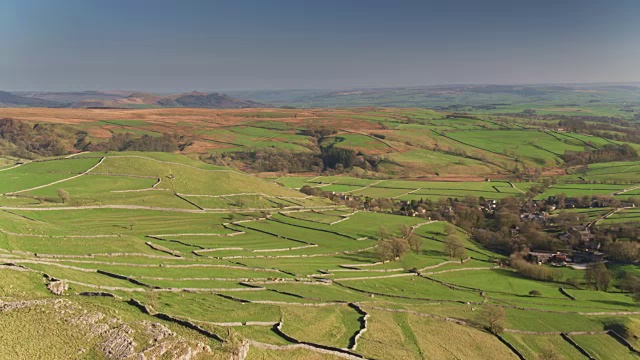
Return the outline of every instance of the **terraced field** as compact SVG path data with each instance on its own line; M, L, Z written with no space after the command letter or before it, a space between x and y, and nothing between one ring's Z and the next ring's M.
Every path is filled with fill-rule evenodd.
M531 183L371 180L342 176L320 177L285 177L276 181L285 187L227 168L206 165L180 155L145 153L86 153L65 159L53 159L2 168L0 207L0 300L3 354L23 354L35 358L99 358L108 343L127 354L141 352L169 357L189 353L206 358L228 358L233 351L244 347L248 359L280 358L301 359L387 359L460 358L533 359L546 348L568 359L581 358L579 347L599 358L637 358L637 354L619 342L608 325L640 321L640 309L629 295L567 288L577 300L572 300L559 290L565 283L530 281L493 261L503 257L484 249L456 230L470 257L465 260L449 258L444 248L444 223L425 219L350 210L292 190L308 184L347 193L407 199L473 195L495 198L522 193ZM405 224L422 240L422 248L396 261L379 262L376 251L380 243L379 226L398 236ZM483 310L497 304L507 310L503 340L484 330ZM25 327L22 333L39 334L51 347L14 347L21 334L4 330L36 322L41 328ZM62 297L46 290L62 283L68 286ZM635 216L633 208L606 219ZM79 327L90 336L84 337L74 330ZM530 290L538 290L542 295L530 296ZM59 189L64 189L69 196L60 196Z
M557 178L557 184L553 184L545 193L538 196L538 199L564 194L569 197L578 197L586 195L609 195L624 200L630 197L635 197L640 196L640 162L632 161L634 162L612 162L592 164L585 166L580 166L570 169L567 174Z
M276 179L276 182L291 189L298 189L305 185L318 188L324 191L329 191L357 196L362 196L374 198L391 198L408 201L424 199L436 201L443 198L463 198L467 196L482 197L488 199L499 199L510 196L517 196L527 191L535 183L527 182L487 181L421 181L399 180L373 180L343 176L331 176L301 177L291 176Z

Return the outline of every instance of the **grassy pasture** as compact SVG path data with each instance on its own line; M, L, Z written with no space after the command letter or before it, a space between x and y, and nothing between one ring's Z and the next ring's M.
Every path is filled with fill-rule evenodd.
M557 165L561 163L559 156L566 151L583 151L585 146L589 147L584 139L577 137L571 137L557 133L548 133L536 130L512 130L470 130L447 133L450 137L458 141L481 149L516 158L525 159L539 165ZM603 145L609 142L601 138L589 137L589 141L597 145Z
M284 319L283 332L298 339L339 348L348 347L350 338L360 329L359 314L346 304L357 303L369 314L367 327L355 352L371 358L394 359L447 358L451 356L464 359L509 358L516 356L493 336L477 328L436 320L432 316L448 316L476 322L485 291L488 303L506 307L506 328L530 331L602 331L612 320L632 324L636 317L613 314L618 311L637 311L637 305L627 293L570 289L566 290L578 299L572 302L558 290L564 284L528 280L507 269L489 269L495 265L488 259L503 257L481 248L460 231L456 232L473 259L462 264L444 253L444 221L424 224L415 230L424 245L419 253L410 252L400 260L380 264L375 254L381 226L397 237L402 225L419 225L424 219L338 208L324 211L274 212L269 220L254 220L263 214L242 211L250 208L291 206L283 196L301 197L305 195L236 171L225 171L178 155L125 153L120 158L109 154L83 154L73 159L51 161L76 166L80 173L100 160L89 156L108 156L92 173L60 184L79 205L145 205L175 209L155 210L125 209L11 210L0 212L0 264L15 262L38 272L20 272L0 267L3 280L0 295L4 299L51 298L39 272L71 281L68 299L88 307L97 306L108 308L110 316L156 321L125 302L130 298L138 299L158 311L197 322L201 326L223 336L233 331L249 339L277 345L289 344L268 326L231 326L232 331L217 323L254 321L277 322ZM324 189L354 188L374 196L443 196L486 195L486 199L515 195L527 190L532 183L484 182L450 182L364 179L345 176L285 177L277 180L290 188L331 184ZM576 354L559 336L506 333L505 337L528 356L552 346L568 359ZM7 325L16 326L22 321L43 321L43 329L59 336L68 336L71 348L79 342L65 326L55 329L41 310L6 315ZM606 337L585 337L579 340L601 357L613 353L618 359L627 357L626 348ZM251 346L248 358L330 358L322 353L303 350L270 351ZM75 293L97 289L88 285L123 288L113 291L124 300L84 298ZM502 127L492 122L451 119L451 124L462 131ZM174 189L202 207L231 209L236 212L180 212L198 209L173 194ZM240 136L266 136L275 130L239 126L232 131ZM57 185L28 192L31 196L56 197ZM606 221L637 218L636 209L621 211ZM51 350L64 357L75 358L58 343L52 339ZM149 188L158 176L162 191L112 192ZM307 206L329 204L320 199L289 199ZM145 286L95 272L101 270L133 278ZM145 241L182 254L179 258L145 245ZM608 209L567 210L584 213L593 219ZM19 336L46 335L27 325ZM399 125L397 118L380 116L373 121ZM563 269L564 278L583 276L580 270ZM38 357L43 351L36 347L23 353ZM13 344L21 337L12 334L1 338ZM408 273L413 268L423 269L424 278ZM190 330L174 324L178 332L194 335ZM62 207L60 203L50 202L36 207ZM612 190L618 185L587 184ZM301 242L316 243L317 247L289 249L306 245ZM528 296L530 290L540 290L540 297ZM254 279L252 287L240 283L246 279ZM210 339L206 340L216 349L222 345ZM188 195L221 195L226 197L196 197ZM329 302L336 302L328 306L304 306ZM245 194L259 191L272 197ZM223 226L238 219L251 221ZM143 176L111 176L102 173ZM5 199L21 206L21 200ZM144 285L162 288L155 292ZM13 355L7 344L2 350ZM193 250L214 249L198 254ZM51 258L47 254L71 257ZM428 278L447 282L450 287ZM225 236L242 230L244 234ZM46 169L41 174L55 174ZM576 186L564 183L556 186Z
M361 350L365 355L377 358L390 359L419 359L427 357L440 358L446 358L452 355L458 358L473 359L495 358L506 359L516 359L514 355L494 337L480 331L454 324L424 318L409 314L378 311L372 310L370 329L363 336ZM427 337L420 334L431 334Z
M182 292L178 293L162 292L157 294L157 310L163 312L176 316L183 317L199 321L218 322L253 321L268 321L275 322L279 321L281 315L278 306L259 304L253 304L249 306L217 296L209 294L199 294ZM184 304L189 304L189 306L184 306Z
M84 255L114 253L124 252L124 248L128 252L147 254L153 254L149 247L144 244L144 240L133 236L126 236L98 238L55 237L57 238L27 237L6 235L6 250L17 250L40 254Z
M423 199L437 200L443 198L463 198L467 196L484 197L488 199L498 199L510 196L519 196L535 184L531 182L513 182L514 186L505 181L427 181L405 180L373 180L342 176L332 177L284 177L276 181L289 188L299 188L305 185L315 186L324 191L331 191L350 194L358 196L368 196L374 198L396 198L409 201ZM617 189L622 187L611 186Z
M156 188L171 190L179 193L195 195L221 195L238 193L238 189L252 189L252 192L262 193L270 195L291 196L299 196L298 194L271 183L263 181L251 176L231 170L207 169L199 169L185 164L162 162L154 159L141 157L107 157L101 165L92 172L96 173L119 174L154 177L163 180Z
M586 166L577 167L570 170L568 175L558 178L559 182L570 183L581 183L585 182L599 184L622 184L629 187L640 182L640 162L634 161L626 161L621 162L613 162L590 164Z
M568 197L579 197L585 195L613 195L615 192L623 190L629 186L627 185L594 184L557 184L552 186L543 193L537 196L536 199L544 199L550 196L556 196L563 193Z
M576 359L584 357L578 350L566 341L559 335L525 335L509 333L501 335L513 345L528 359L536 359L539 355L550 351L558 356L561 356L566 359Z
M477 292L469 291L453 290L447 287L427 279L416 276L408 276L395 278L364 280L359 280L340 282L351 287L370 292L380 294L385 294L391 296L397 295L415 299L428 299L434 301L467 301L480 302L482 299Z
M599 224L610 224L628 222L636 222L640 221L640 208L633 208L631 209L624 209L601 221Z
M84 209L80 210L38 211L28 210L17 210L6 216L0 217L0 226L6 230L29 235L52 235L56 236L73 235L127 235L140 236L152 234L201 233L230 233L221 224L225 222L226 214L203 213L187 213L152 210L96 209Z
M604 335L572 335L571 338L593 356L603 359L609 358L612 359L637 359L638 355L631 352L611 336L602 334Z
M345 305L341 306L334 306L322 307L312 312L308 311L306 307L292 306L282 306L281 309L284 323L283 330L286 334L292 336L297 339L342 348L348 347L350 338L359 330L359 324L358 319L360 316L355 310Z
M24 190L48 184L57 181L69 178L89 169L98 163L99 159L91 158L89 159L73 158L71 159L66 159L46 161L30 162L20 166L0 172L0 193L6 193Z
M344 219L343 216L327 214L324 212L312 212L306 211L304 212L298 212L288 213L287 216L302 220L304 220L326 224L330 224Z

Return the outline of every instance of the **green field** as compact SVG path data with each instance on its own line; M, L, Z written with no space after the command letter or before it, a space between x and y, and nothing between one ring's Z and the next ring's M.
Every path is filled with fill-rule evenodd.
M568 332L571 339L599 359L621 359L638 357L604 331L612 325L626 324L626 338L638 347L640 308L631 295L613 287L607 292L572 287L567 280L584 278L584 270L562 267L558 281L538 281L525 278L504 264L509 253L528 246L524 240L503 253L488 251L460 227L445 235L446 221L463 226L446 215L459 203L439 200L470 197L497 200L513 197L524 204L528 191L550 177L554 179L537 200L564 193L570 197L613 195L621 201L640 194L640 162L624 161L567 167L561 156L567 151L596 150L614 140L557 130L557 122L478 114L474 117L430 110L361 108L324 110L282 109L273 112L236 110L175 120L170 110L142 121L134 117L82 123L85 131L107 126L112 132L130 132L136 135L174 132L195 142L178 153L134 152L84 152L68 158L44 158L29 162L7 157L0 162L0 351L11 358L104 358L104 343L119 345L112 334L127 334L134 352L145 353L146 358L174 358L199 351L194 359L227 359L243 340L249 348L247 359L328 359L361 357L367 359L516 359L516 353L486 329L485 311L499 305L505 311L503 339L527 359L555 355L574 360L584 356L559 334ZM291 162L310 155L322 156L327 147L351 149L364 168L301 170L298 174L281 169L258 171L232 154L240 151L257 157L287 154L277 161ZM443 212L403 216L348 203L350 197L394 199L398 208L413 200L432 201ZM640 211L630 206L601 219L611 208L565 209L544 214L543 222L560 213L582 214L599 227L639 221ZM400 237L404 226L414 233L421 246L392 261L380 262L381 236ZM304 194L297 190L307 185L347 199L341 202ZM321 138L302 135L309 125L333 127L335 131ZM460 239L466 258L450 257L444 242ZM539 113L575 112L556 103L536 104ZM54 295L45 287L58 280L69 285L64 295ZM22 339L36 336L49 346L26 346ZM595 105L584 111L600 114L619 111ZM530 109L522 105L501 106L493 112ZM637 270L635 264L613 264L612 268ZM170 331L157 335L161 325Z
M52 299L41 281L44 275L69 283L67 299L81 308L113 313L132 321L160 321L142 313L125 301L133 298L162 313L193 322L225 339L229 334L275 345L290 344L290 337L311 344L310 352L323 347L346 350L368 358L417 359L427 353L445 355L438 350L443 346L462 358L515 357L508 348L474 325L479 320L475 312L490 303L505 306L508 331L529 331L533 334L505 333L505 338L524 354L534 354L549 346L568 359L577 356L573 348L560 337L543 332L602 331L615 313L638 307L627 294L568 289L577 300L571 301L558 290L561 284L527 280L509 269L497 269L491 259L503 257L482 248L458 231L471 258L463 263L449 257L443 246L444 222L369 212L355 212L319 199L303 199L301 194L238 172L192 164L191 160L177 156L126 153L121 158L108 154L91 174L24 192L25 197L50 199L35 205L11 205L0 218L0 262L22 266L0 267L4 280L12 285L0 294L4 298ZM484 196L488 198L521 194L532 183L369 180L343 176L287 177L276 180L292 188L307 184L353 187L356 195L402 197ZM423 248L396 261L379 264L375 253L381 225L397 236L403 224L415 227ZM574 340L599 355L605 349L620 358L631 356L625 348L607 335L580 335ZM102 156L34 163L16 168L44 173L73 165L78 173L98 163ZM175 322L162 321L185 338L205 341L217 355L225 353L225 343L197 334ZM49 329L50 317L14 310L7 324L38 319ZM107 291L119 298L92 298L76 295L82 291ZM55 200L59 183L69 192L73 204ZM272 206L269 219L259 219L252 207ZM608 222L636 217L634 209L617 212ZM354 348L353 339L361 330L365 313L367 328ZM281 207L287 199L303 203L285 211ZM264 356L264 349L251 347L250 356ZM267 325L281 322L280 333L271 331ZM445 316L461 320L462 325L444 321ZM67 353L54 341L55 354ZM183 192L184 201L171 192L175 188ZM579 211L595 218L602 212ZM71 331L65 324L55 334ZM528 295L534 289L542 294L536 298ZM583 315L590 313L612 314L597 317ZM157 194L152 202L142 194ZM448 339L454 333L458 339L453 345ZM245 188L262 195L245 195ZM314 211L306 208L319 205L325 207ZM409 270L418 269L420 277ZM36 347L29 354L40 353ZM209 207L222 210L200 210Z
M527 191L535 183L527 182L483 181L466 182L458 181L427 181L405 180L373 180L343 176L323 177L298 177L286 177L278 178L276 182L292 189L296 189L306 185L320 189L324 191L343 193L358 196L376 198L394 198L402 200L438 200L444 198L462 198L466 196L483 197L487 199L499 199L510 196L517 196Z

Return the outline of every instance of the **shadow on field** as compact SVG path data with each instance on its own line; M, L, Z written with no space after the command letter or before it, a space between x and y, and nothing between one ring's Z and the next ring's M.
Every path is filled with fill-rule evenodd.
M629 306L631 304L624 302L612 300L591 300L594 302L610 305L622 307L624 311L630 311ZM637 309L639 307L636 307L636 311Z
M360 253L357 255L350 255L346 254L342 255L336 255L335 257L339 259L350 261L359 262L368 261L375 262L380 261L375 253L362 252L364 253Z
M437 257L444 257L446 260L446 253L445 255L442 251L432 250L424 250L420 253L423 255Z

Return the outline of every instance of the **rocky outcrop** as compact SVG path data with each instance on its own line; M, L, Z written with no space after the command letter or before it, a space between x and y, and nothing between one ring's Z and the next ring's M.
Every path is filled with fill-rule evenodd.
M66 282L57 280L59 281L53 281L47 284L47 288L54 294L57 295L64 295L68 289L68 285Z

